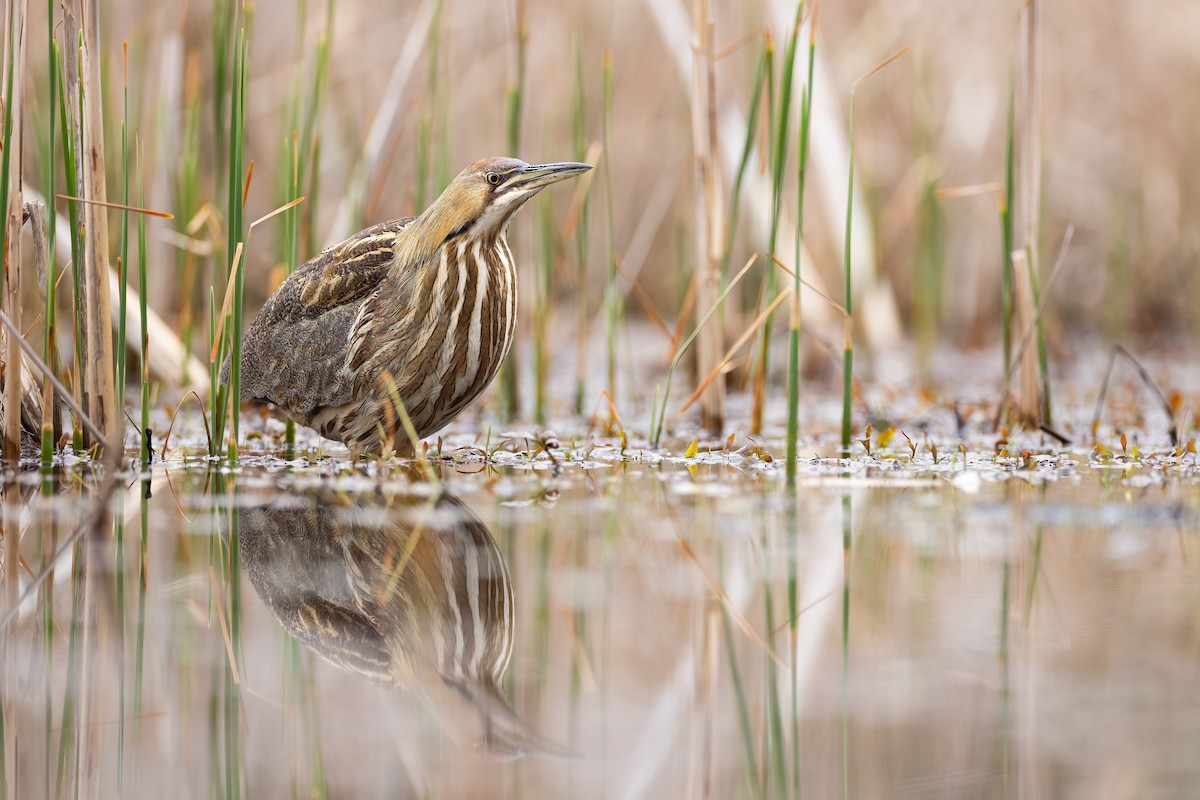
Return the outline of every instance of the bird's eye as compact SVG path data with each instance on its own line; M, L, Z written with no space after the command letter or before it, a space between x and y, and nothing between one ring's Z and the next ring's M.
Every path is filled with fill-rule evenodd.
M486 179L489 184L493 186L497 186L500 182L500 178L499 174L492 172L486 173Z

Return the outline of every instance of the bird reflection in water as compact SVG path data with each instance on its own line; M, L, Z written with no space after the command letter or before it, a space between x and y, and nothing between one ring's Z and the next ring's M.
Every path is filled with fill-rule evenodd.
M263 601L289 633L334 665L386 685L414 691L455 741L503 758L531 755L570 757L577 754L541 737L519 718L498 687L513 651L514 591L505 560L484 523L455 496L444 491L433 496L325 495L282 496L270 504L240 510L240 552L243 568Z

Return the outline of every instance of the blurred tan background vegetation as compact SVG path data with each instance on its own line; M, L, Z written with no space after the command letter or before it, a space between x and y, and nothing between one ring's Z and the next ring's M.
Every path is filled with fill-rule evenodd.
M420 168L435 182L481 156L505 153L507 91L515 82L518 15L524 15L529 47L519 156L531 162L574 159L571 129L577 64L584 75L586 138L602 139L602 64L610 50L614 77L611 166L613 245L672 324L690 276L694 198L689 69L678 48L692 39L687 0L622 0L610 3L445 1L439 26L427 32L433 2L341 2L333 3L328 83L317 122L321 164L312 238L319 247L373 221L417 212L413 187ZM827 288L840 286L847 104L850 82L885 56L909 44L912 52L863 85L858 97L856 255L864 286L886 300L865 305L861 325L877 347L901 337L994 346L999 338L1000 229L995 195L945 198L938 191L1002 181L1009 79L1020 3L937 1L821 4L815 92L815 129L806 239L814 260L804 268ZM1052 345L1080 335L1189 334L1200 322L1196 312L1200 160L1200 49L1195 47L1200 5L1163 1L1103 7L1072 0L1042 9L1043 147L1042 271L1048 269L1067 224L1076 226L1070 260L1052 293L1047 318ZM147 206L174 211L188 102L199 108L199 199L218 202L226 189L214 166L212 74L213 9L208 2L110 4L105 24L110 171L117 167L121 42L128 39L131 125L146 143ZM281 205L280 172L291 103L308 92L319 39L328 33L326 3L261 0L253 5L246 158L255 160L246 220L255 219ZM715 4L717 43L730 46L717 65L717 104L744 117L764 29L780 49L794 5L780 0ZM178 259L161 223L153 223L150 290L152 304L171 321L179 312ZM252 313L279 274L278 230L267 224L250 245L247 308ZM598 313L606 258L603 183L592 182L589 295ZM765 245L765 223L747 200L732 260L736 266ZM362 151L383 104L399 104L375 163L361 166ZM44 17L31 18L30 83L44 86ZM529 309L533 214L517 219L516 240L525 253L524 304ZM570 268L562 264L555 294L566 325L577 291ZM424 114L430 119L432 138L427 164L418 164L417 129ZM834 340L840 328L806 301L815 331ZM44 128L44 89L30 92L35 136ZM551 202L560 225L570 199L565 190ZM722 126L722 150L741 149ZM430 81L432 42L437 41L436 80ZM748 286L741 304L749 309L757 290ZM631 297L625 305L634 318L644 312ZM397 87L396 64L411 63ZM26 179L42 182L35 164Z

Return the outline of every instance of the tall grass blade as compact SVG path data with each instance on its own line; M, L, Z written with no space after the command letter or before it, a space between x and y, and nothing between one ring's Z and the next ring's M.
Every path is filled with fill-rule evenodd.
M576 273L576 312L577 326L576 375L574 405L574 412L578 417L583 415L587 393L588 347L590 317L588 304L589 256L588 237L589 195L583 195L574 232L574 253ZM572 136L574 157L576 161L587 161L588 140L586 134L586 93L582 52L577 41L575 47L575 75L572 97Z
M786 479L789 485L793 485L796 478L798 451L798 420L800 375L799 370L800 344L801 270L804 235L804 208L812 101L817 23L818 15L814 12L809 28L808 64L806 82L803 88L798 146L797 226L789 334ZM793 731L793 742L798 741L798 729ZM793 726L798 725L798 721L793 715ZM770 326L769 317L763 332ZM849 285L849 274L847 270L847 293ZM797 770L799 762L797 753L795 758Z
M615 401L618 396L616 391L617 363L617 332L621 316L621 299L617 281L617 255L615 251L611 167L613 157L612 140L613 94L613 59L611 51L605 51L603 64L602 129L604 158L601 166L604 180L606 211L606 275L604 296L606 327L606 392Z
M804 4L798 2L792 28L786 39L781 71L780 90L777 105L773 100L769 122L775 126L769 133L771 140L769 164L771 175L772 203L770 230L768 241L768 253L775 254L782 204L782 192L788 148L788 136L795 57ZM762 329L755 375L751 417L751 433L761 433L765 401L765 387L770 358L770 340L772 321L770 315ZM768 268L762 298L762 308L775 298L775 271ZM768 41L768 63L772 62L770 42Z

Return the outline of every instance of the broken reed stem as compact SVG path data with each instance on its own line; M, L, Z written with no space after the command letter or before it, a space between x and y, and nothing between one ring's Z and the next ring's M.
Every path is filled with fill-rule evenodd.
M717 163L714 31L708 0L694 0L694 30L697 46L694 51L692 110L693 147L697 187L695 212L696 228L696 267L697 307L706 308L714 304L720 282L720 266L724 250L722 239L723 216ZM713 323L701 329L697 347L697 373L703 375L710 372L719 361L724 339L723 314L717 313ZM719 433L724 425L725 388L723 381L706 382L707 388L701 393L701 428Z
M120 203L110 202L58 193L53 195L58 199L99 206L167 219L173 219L176 217L173 213Z
M1036 298L1036 306L1033 310L1032 319L1024 323L1021 328L1022 334L1014 353L1013 361L1006 365L1005 376L1001 385L1001 398L998 406L994 427L998 428L1007 405L1008 391L1019 362L1023 364L1027 349L1034 335L1041 330L1040 320L1046 305L1050 290L1066 262L1073 236L1073 224L1066 230L1054 265L1044 287ZM1016 266L1019 260L1024 263L1026 278L1022 279L1014 271L1014 289L1021 280L1029 281L1031 277L1028 268L1028 262L1023 250L1012 253L1013 262ZM1021 311L1019 302L1016 311ZM1046 420L1042 420L1046 425L1050 423ZM1031 300L1034 294L1030 291ZM1018 297L1015 291L1014 298Z
M1016 368L1018 372L1018 416L1025 422L1036 425L1040 421L1037 365L1036 354L1025 348L1019 348L1016 358ZM1026 250L1013 251L1012 258L1014 269L1014 295L1015 317L1020 329L1032 329L1035 324L1034 302L1031 284L1031 267Z

